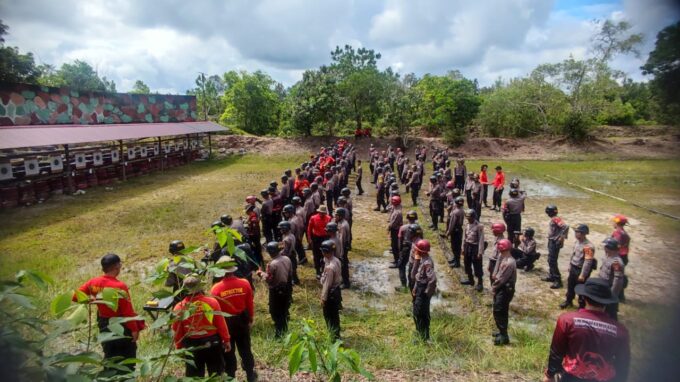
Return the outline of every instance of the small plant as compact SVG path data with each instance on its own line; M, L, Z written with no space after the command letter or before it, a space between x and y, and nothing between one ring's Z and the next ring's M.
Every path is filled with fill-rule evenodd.
M312 328L313 320L302 320L302 326L301 331L292 332L287 337L285 342L290 348L288 359L289 373L291 377L301 370L308 370L316 374L320 371L328 377L328 381L333 382L338 382L342 381L341 372L344 369L348 369L353 372L362 375L370 380L374 379L373 375L362 367L360 357L356 351L342 347L342 340L337 340L333 343L320 339L318 333ZM305 363L309 366L303 369Z

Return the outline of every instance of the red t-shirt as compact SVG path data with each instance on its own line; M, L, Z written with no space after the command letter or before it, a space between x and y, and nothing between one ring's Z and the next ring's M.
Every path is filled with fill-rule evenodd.
M331 218L328 214L323 214L319 213L312 216L309 221L308 226L308 237L310 238L313 236L325 237L327 234L325 230L326 225L330 222Z
M480 174L480 183L484 185L484 184L488 184L488 179L487 172L485 171L481 171Z
M497 172L494 178L493 183L494 188L499 188L504 186L504 182L505 178L504 173L503 171L498 171L500 172Z
M113 288L123 291L127 297L119 299L117 309L115 311L106 305L102 304L96 304L98 311L98 316L103 318L122 317L133 317L137 316L132 305L129 290L126 284L115 277L106 275L102 275L91 279L77 289L91 297L96 298L101 298L100 294L104 288ZM123 324L133 332L137 332L145 328L145 324L142 319L137 321L129 321ZM75 293L72 301L78 301Z
M230 275L226 277L212 287L211 294L219 303L222 311L232 315L238 315L247 309L251 323L254 318L253 295L252 288L247 280Z
M196 305L195 312L188 318L181 321L177 321L172 324L172 328L174 332L174 340L176 348L179 349L183 347L182 340L185 338L203 338L218 334L224 343L230 342L230 337L226 322L224 317L216 314L212 316L212 322L210 322L204 313L202 303L208 304L213 311L221 311L220 305L215 298L200 294L188 296L173 307L175 312L188 309L193 305ZM196 333L194 336L190 333Z

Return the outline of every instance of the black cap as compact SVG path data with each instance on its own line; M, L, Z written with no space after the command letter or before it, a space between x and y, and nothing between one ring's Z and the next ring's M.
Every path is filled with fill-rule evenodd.
M617 296L613 296L611 292L611 288L606 280L599 278L591 277L582 284L577 284L575 287L575 293L579 295L587 297L598 303L605 305L616 303L618 302Z
M575 232L580 232L587 235L588 233L589 235L589 227L585 224L578 224L574 229Z
M611 250L618 250L620 245L618 241L616 239L612 238L608 238L603 241L604 247L605 248Z
M278 255L280 250L279 243L275 241L270 241L272 242L267 243L265 248L267 252L271 255Z
M228 226L232 224L233 223L233 219L230 215L226 214L220 217L220 221L226 225Z
M175 254L185 249L185 247L184 243L180 240L173 240L169 245L169 251L171 254Z
M120 263L121 261L120 257L117 255L113 253L108 253L102 257L101 260L101 265L103 270L106 271L112 266Z

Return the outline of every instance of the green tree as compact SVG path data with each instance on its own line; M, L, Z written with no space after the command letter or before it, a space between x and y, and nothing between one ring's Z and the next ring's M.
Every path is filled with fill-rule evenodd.
M286 108L290 125L293 132L300 133L308 136L312 135L315 127L320 127L329 135L333 135L333 129L339 118L339 111L340 97L337 85L337 77L329 67L323 66L318 70L308 70L303 73L303 78L292 87L286 99Z
M657 100L661 109L660 118L663 122L674 124L678 124L680 120L680 21L674 24L665 28L658 33L654 50L651 52L645 64L641 68L646 75L653 75L654 77L650 84L654 96Z
M21 54L18 47L8 47L4 46L5 41L4 36L8 34L9 27L0 21L0 81L19 83L35 83L40 74L40 70L36 67L32 53Z
M387 85L386 95L383 108L385 121L388 125L388 132L395 134L401 139L402 146L406 146L409 135L413 133L413 123L417 118L418 105L420 101L419 94L414 88L417 84L417 77L413 74L408 74L402 79L395 75L389 77Z
M141 80L137 80L134 85L132 91L131 89L130 93L135 94L150 94L151 92L150 88Z
M234 125L250 133L260 135L275 133L279 127L281 100L279 94L275 91L277 83L266 74L258 70L251 74L245 71L238 72L230 71L225 74L223 79L226 89L222 99L226 108L219 119L221 123Z
M82 91L116 92L115 82L104 77L100 77L91 65L86 62L80 60L76 60L72 63L64 63L57 71L44 71L38 81L41 85L62 87L63 86Z
M204 73L200 73L194 81L197 87L186 91L187 95L193 95L197 97L197 103L199 110L205 119L216 120L221 116L224 111L224 104L222 100L222 97L225 91L225 85L221 77L217 75L206 77Z

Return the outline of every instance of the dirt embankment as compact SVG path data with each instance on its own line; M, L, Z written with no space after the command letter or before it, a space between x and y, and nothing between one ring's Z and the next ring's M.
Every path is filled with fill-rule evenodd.
M582 155L595 155L625 159L649 158L655 159L680 157L677 147L680 142L680 129L667 127L609 127L596 130L597 134L586 142L575 144L564 138L547 137L517 138L490 138L486 137L470 138L463 145L451 148L456 155L472 158L539 159L567 159ZM333 143L338 137L311 137L289 138L243 136L215 136L213 142L219 156L234 154L256 153L269 155L288 154L306 154L317 151L321 146ZM407 150L417 145L424 145L432 149L447 147L441 138L410 138L408 142ZM367 138L356 140L352 137L346 138L356 144L361 152L366 152L371 143L383 149L386 138ZM396 138L392 138L393 144L398 145L400 141Z

